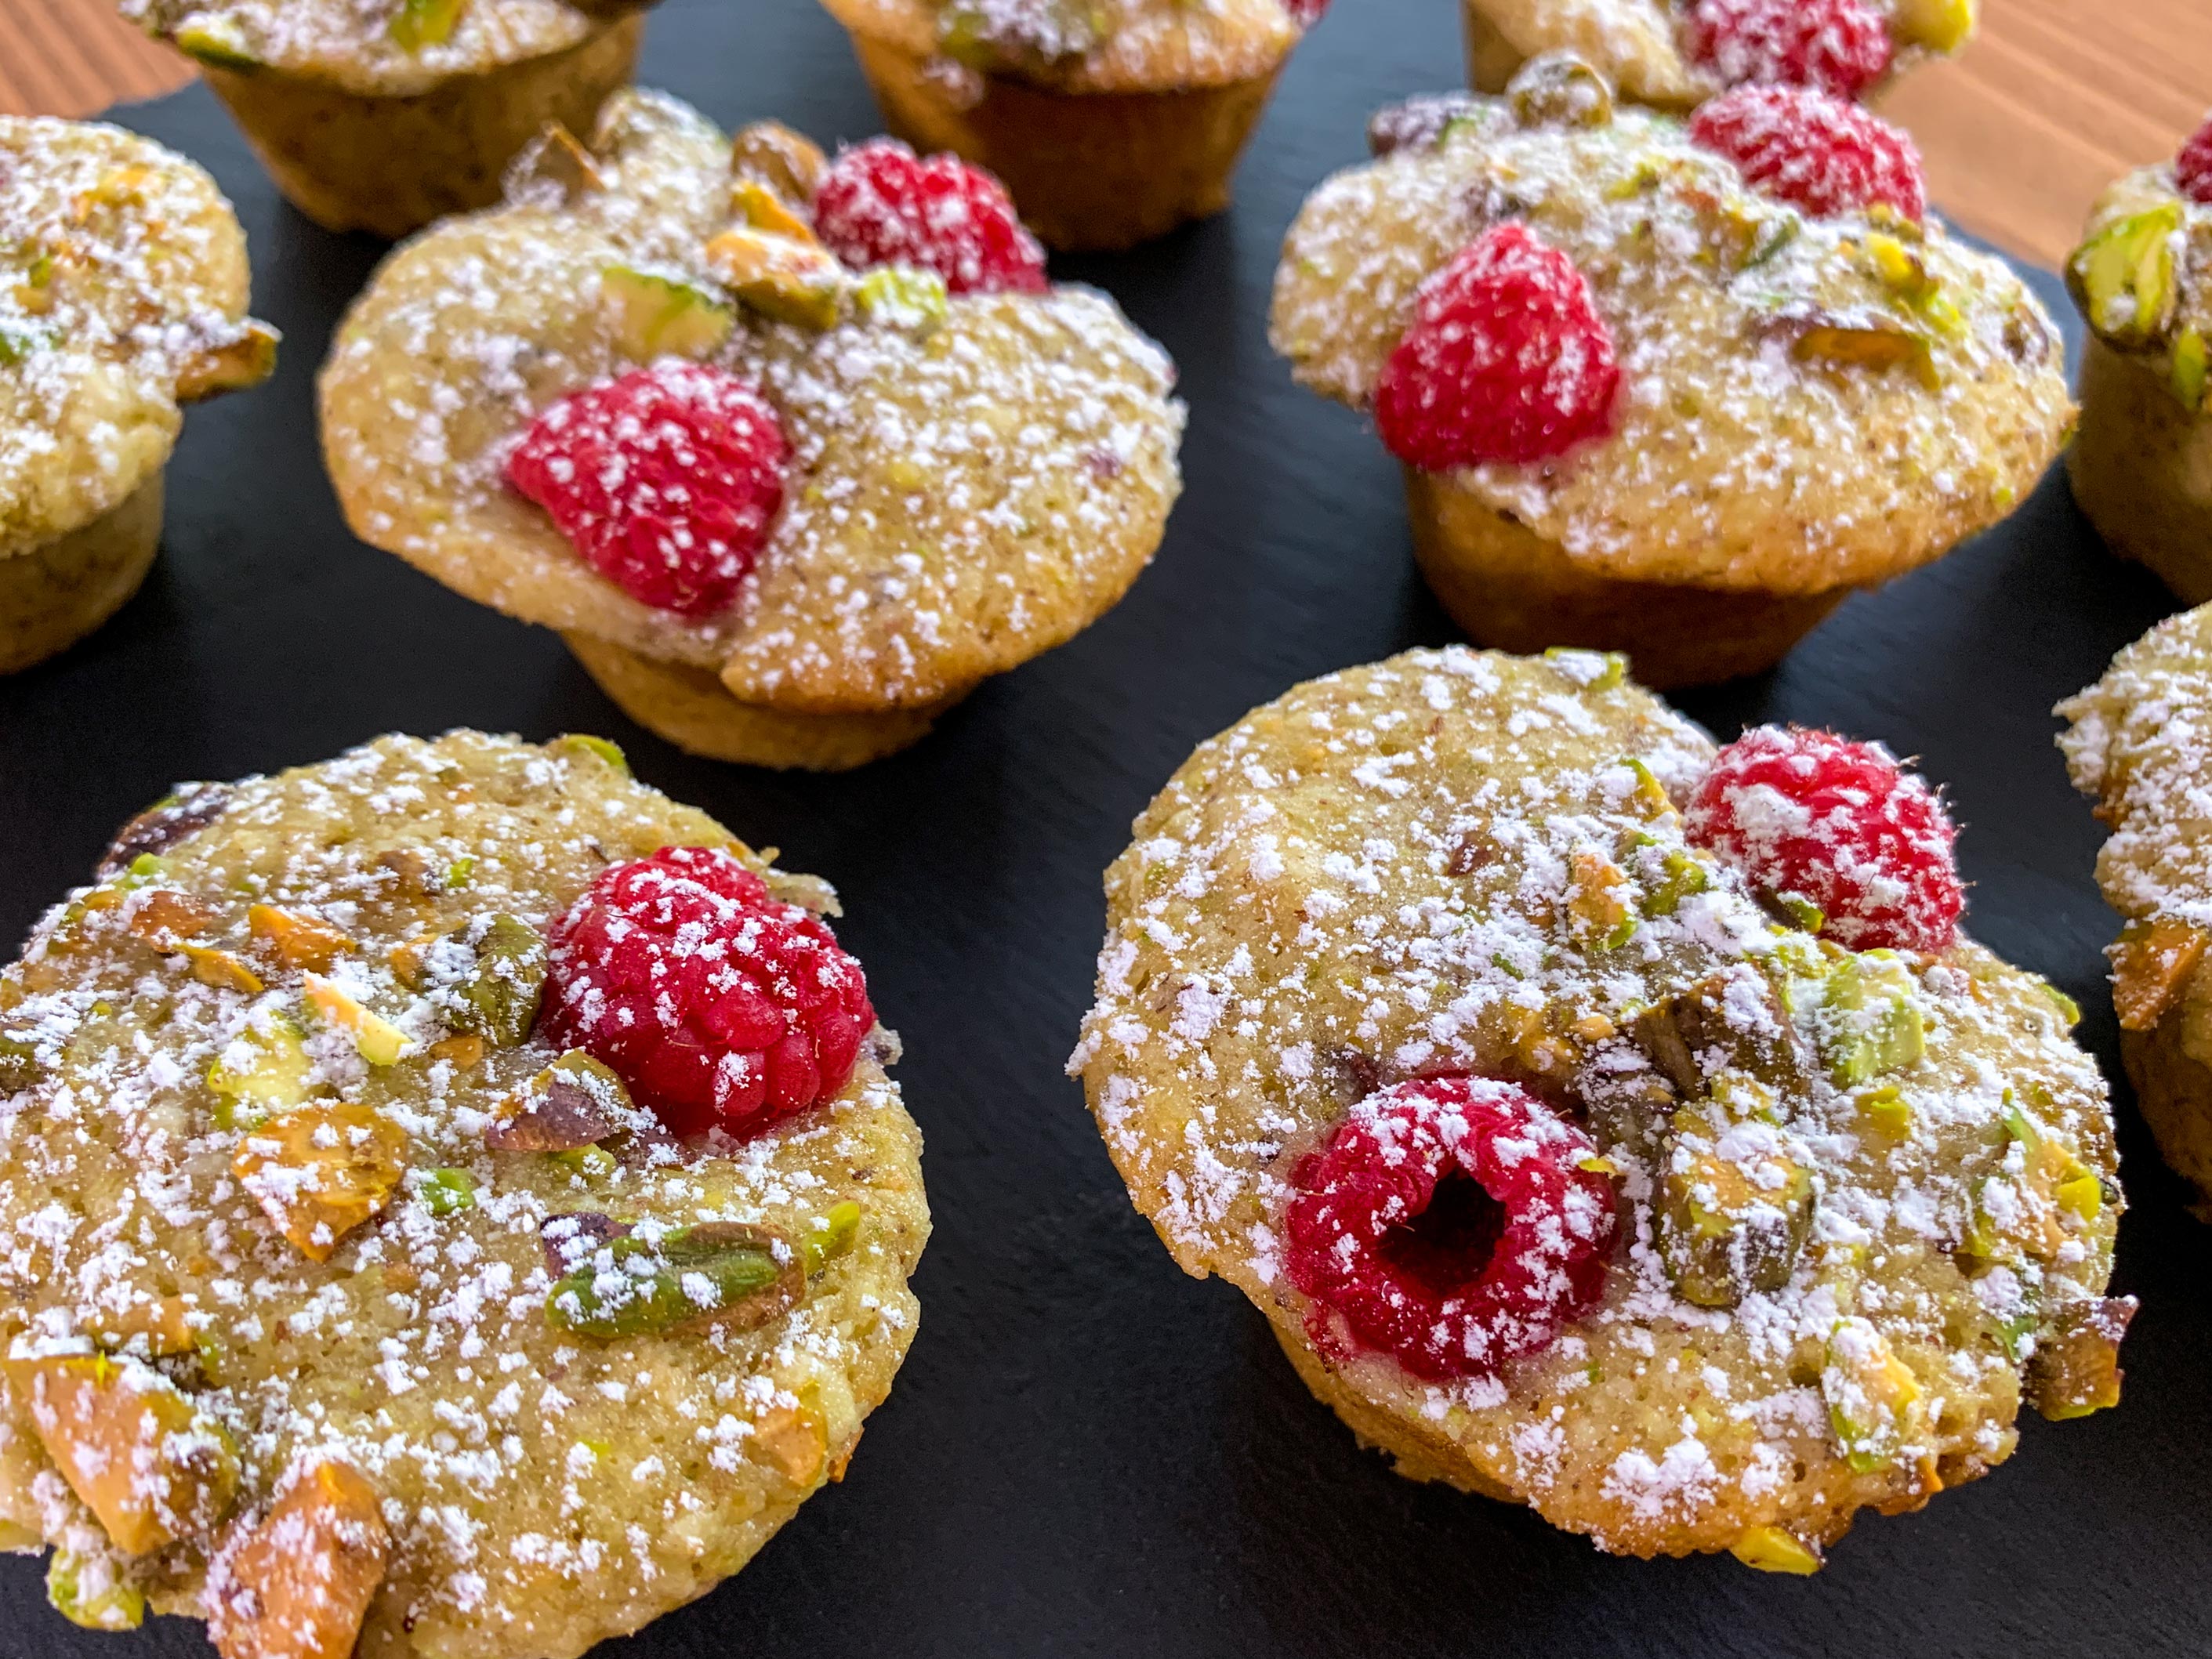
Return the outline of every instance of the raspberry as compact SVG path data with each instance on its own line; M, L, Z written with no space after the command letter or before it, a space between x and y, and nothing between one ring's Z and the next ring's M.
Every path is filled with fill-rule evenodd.
M1301 29L1309 29L1318 22L1328 9L1330 0L1282 0L1285 11Z
M1847 99L1856 98L1887 74L1894 52L1882 14L1863 0L1694 0L1686 20L1689 54L1729 87L1752 82L1808 87Z
M677 847L610 868L551 928L544 1032L558 1048L580 1048L617 1071L637 1098L678 1134L696 1134L714 1127L739 1138L756 1134L842 1089L875 1018L860 966L810 911L773 899L764 881L725 851Z
M1893 948L1934 953L1952 944L1964 894L1954 857L1955 830L1936 793L1918 776L1905 772L1880 744L1854 743L1826 731L1764 726L1751 729L1722 750L1688 805L1684 823L1689 839L1733 863L1760 890L1809 902L1823 914L1822 933L1850 949Z
M2200 204L2212 206L2212 118L2208 120L2186 143L2179 154L2175 165L2177 180L2184 194Z
M1433 472L1487 462L1528 464L1559 456L1579 443L1607 435L1620 377L1611 337L1585 279L1570 259L1521 224L1493 227L1425 281L1414 295L1413 317L1384 366L1374 394L1375 419L1384 444L1403 461Z
M507 461L507 479L518 492L541 506L593 568L641 602L691 618L725 610L760 552L781 501L787 447L775 414L750 384L715 367L670 361L561 399L543 411Z
M1749 183L1814 215L1830 216L1885 203L1912 220L1925 217L1926 191L1919 153L1907 133L1856 105L1814 91L1787 87L1742 87L1706 102L1692 117L1688 131L1692 141L1735 161Z
M921 157L896 140L878 139L841 152L821 181L814 204L817 232L823 243L852 269L900 263L937 272L951 294L1042 291L1046 286L1044 250L1019 222L1013 203L997 178L948 154Z
M1596 1151L1588 1136L1515 1085L1479 1078L1450 1077L1401 1084L1364 1098L1292 1175L1298 1193L1286 1210L1284 1265L1293 1285L1314 1301L1308 1332L1327 1351L1354 1345L1389 1353L1411 1374L1431 1382L1494 1373L1510 1359L1541 1351L1595 1305L1603 1291L1616 1220L1613 1190L1604 1174L1582 1166Z

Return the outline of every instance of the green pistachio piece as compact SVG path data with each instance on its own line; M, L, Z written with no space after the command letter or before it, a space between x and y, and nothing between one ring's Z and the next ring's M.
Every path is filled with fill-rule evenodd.
M510 915L495 915L476 948L476 963L451 988L446 1011L447 1023L459 1030L476 1033L497 1046L514 1047L526 1039L540 1008L547 969L547 946L539 931Z
M700 287L678 276L623 266L610 266L602 272L602 301L614 322L617 343L626 356L643 362L667 355L697 360L709 356L727 339L735 325L735 312Z
M178 28L171 39L177 48L204 65L238 72L250 72L264 65L248 47L242 30L234 19L212 15L195 19Z
M118 1576L112 1561L103 1556L82 1556L65 1548L57 1548L50 1561L45 1582L49 1604L73 1624L88 1630L113 1632L138 1629L143 1622L147 1606L143 1593Z
M942 55L980 73L1049 67L1086 54L1103 42L1112 30L1112 14L1092 0L1042 0L1042 3L1009 9L984 0L954 0L939 14L938 49Z
M613 1070L583 1050L571 1049L544 1070L508 1102L501 1117L486 1131L486 1144L497 1150L581 1154L624 1130L634 1109L629 1092ZM585 1173L611 1172L611 1161L603 1172L589 1164L580 1165Z
M587 734L568 733L556 738L547 746L550 751L572 760L585 757L595 759L623 776L630 776L630 769L625 753L618 744L603 738Z
M1743 1159L1723 1155L1694 1113L1678 1114L1676 1135L1666 1155L1661 1202L1656 1211L1663 1262L1680 1296L1698 1306L1731 1308L1752 1292L1771 1292L1787 1285L1812 1230L1815 1196L1809 1170L1780 1152Z
M474 1206L477 1184L475 1178L466 1169L442 1168L424 1174L416 1188L416 1195L434 1215L445 1216L464 1212Z
M2177 299L2173 241L2183 223L2183 205L2174 202L2115 221L2092 236L2075 251L2067 265L2067 284L2093 330L2111 344L2124 349L2142 349L2160 338L2171 320Z
M2183 328L2175 337L2170 354L2170 386L2175 397L2189 412L2196 413L2203 404L2208 379L2208 344L2202 331L2192 325Z
M1820 1387L1828 1406L1832 1431L1852 1470L1865 1474L1894 1466L1919 1431L1922 1423L1921 1386L1911 1368L1897 1357L1885 1337L1869 1320L1854 1316L1837 1321L1826 1344Z
M870 272L862 278L856 291L856 302L864 319L872 323L915 332L927 331L944 322L948 312L948 292L941 276L902 266L884 266Z
M1647 916L1662 917L1674 915L1686 899L1710 890L1712 877L1705 864L1685 848L1669 848L1663 856L1662 874L1648 890L1642 907Z
M1602 75L1572 52L1557 51L1539 53L1527 60L1510 80L1505 94L1517 123L1525 128L1550 125L1595 128L1610 125L1613 117L1613 90Z
M466 7L467 0L401 0L387 30L390 40L405 52L415 52L427 46L443 45L450 39Z
M662 1333L708 1322L744 1328L766 1322L796 1300L801 1271L796 1252L788 1261L779 1261L771 1234L733 1224L702 1224L666 1232L655 1244L630 1233L604 1243L584 1264L557 1280L548 1295L545 1316L555 1328L601 1340Z
M1859 1115L1872 1132L1887 1141L1902 1141L1911 1134L1913 1122L1911 1104L1894 1085L1886 1085L1872 1089L1857 1097L1856 1103Z
M1544 657L1571 677L1585 690L1602 692L1618 689L1625 683L1628 662L1625 654L1618 652L1598 652L1581 647L1553 647L1546 648Z
M1833 1080L1839 1088L1854 1089L1919 1061L1925 1051L1924 1027L1910 968L1892 951L1873 951L1843 957L1832 968L1820 996L1820 1010L1816 1023L1822 1054Z
M272 1114L303 1104L312 1093L308 1078L313 1064L305 1049L305 1030L287 1015L270 1016L267 1030L250 1029L226 1053L233 1052L242 1042L249 1052L235 1066L217 1057L204 1077L208 1088L218 1097L213 1115L218 1128L252 1128Z
M849 1251L856 1239L862 1211L857 1202L848 1200L833 1206L800 1241L805 1272L811 1276L820 1272L827 1262Z
M472 876L476 862L473 856L465 856L450 862L444 873L441 884L448 890L455 890L466 886Z
M1827 311L1802 306L1788 307L1778 316L1782 331L1791 337L1791 355L1799 362L1828 368L1883 370L1905 368L1930 390L1940 388L1941 380L1928 335L1887 314L1868 310Z
M548 1158L554 1165L576 1177L602 1179L614 1173L618 1166L618 1160L605 1148L595 1144L579 1148L568 1149L550 1153Z

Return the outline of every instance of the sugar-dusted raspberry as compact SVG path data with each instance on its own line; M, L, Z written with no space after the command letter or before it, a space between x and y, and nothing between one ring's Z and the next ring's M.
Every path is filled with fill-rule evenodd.
M2184 145L2175 161L2176 176L2183 193L2199 204L2212 206L2212 118L2209 118Z
M1770 726L1754 727L1723 749L1695 792L1684 816L1687 837L1737 866L1758 889L1809 902L1822 914L1821 933L1851 949L1889 948L1934 952L1950 946L1965 898L1953 851L1956 831L1937 796L1919 776L1905 772L1881 744L1851 742L1826 731Z
M1620 376L1611 335L1595 305L1589 283L1571 261L1519 222L1492 228L1424 282L1415 295L1413 319L1384 365L1375 392L1374 413L1380 436L1394 454L1412 465L1434 472L1487 462L1528 464L1561 455L1579 443L1609 434Z
M862 969L822 921L803 908L775 900L761 878L725 851L678 847L610 868L552 927L544 1032L556 1047L582 1048L617 1071L638 1100L680 1135L716 1127L739 1138L757 1133L841 1091L875 1021Z
M937 272L952 294L1043 290L1047 287L1044 250L1020 222L1011 198L996 177L947 153L919 158L905 143L879 138L842 151L823 176L814 200L815 228L823 242L850 268L901 263Z
M1589 1137L1514 1085L1468 1076L1398 1084L1358 1102L1322 1148L1300 1161L1285 1224L1284 1267L1292 1284L1313 1301L1308 1332L1328 1352L1387 1352L1412 1374L1431 1382L1493 1373L1509 1360L1547 1348L1565 1325L1584 1316L1602 1297L1616 1218L1613 1193Z
M1920 155L1908 134L1856 105L1815 91L1788 87L1742 87L1706 102L1692 115L1688 131L1693 142L1734 161L1749 182L1767 193L1820 216L1856 210L1883 202L1914 221L1926 216L1926 189Z
M1691 57L1729 87L1752 82L1814 88L1848 99L1858 96L1888 72L1894 50L1881 11L1861 0L1694 0L1685 21L1686 42Z
M716 367L669 360L557 401L539 415L508 458L506 474L512 487L545 509L580 554L604 575L644 604L694 618L725 610L760 552L781 501L787 447L775 413L751 385Z

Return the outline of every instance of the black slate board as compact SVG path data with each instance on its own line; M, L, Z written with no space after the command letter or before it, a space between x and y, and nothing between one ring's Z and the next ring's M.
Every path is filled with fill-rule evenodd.
M310 383L334 322L381 250L321 233L282 205L204 89L120 113L210 166L239 205L255 257L255 309L288 335L273 385L193 412L173 466L166 555L144 593L87 645L0 688L0 935L11 941L93 865L113 826L180 778L223 778L322 758L387 729L599 730L625 743L641 776L838 883L883 1017L908 1040L899 1076L924 1130L936 1233L916 1281L926 1314L915 1351L843 1485L817 1497L742 1576L604 1656L1189 1655L2018 1656L2203 1652L2212 1624L2210 1245L2124 1104L2127 1188L2118 1288L2142 1296L2121 1410L2058 1427L2030 1419L2012 1462L1913 1518L1868 1517L1810 1582L1753 1574L1724 1558L1644 1564L1608 1559L1519 1510L1399 1480L1304 1392L1240 1295L1182 1278L1130 1206L1061 1064L1087 1000L1103 913L1097 880L1141 805L1196 743L1301 678L1455 635L1412 570L1397 474L1360 420L1296 389L1264 343L1265 297L1279 238L1307 189L1357 158L1372 106L1458 81L1455 6L1343 0L1283 78L1228 216L1124 257L1058 262L1058 274L1103 284L1177 357L1192 414L1183 497L1158 562L1121 606L1073 644L981 690L921 749L844 778L783 777L690 759L627 725L549 634L499 618L349 538L317 461ZM2055 477L2004 527L1936 567L1847 605L1773 676L1681 700L1723 735L1753 720L1796 720L1887 739L1950 789L1978 936L2081 1001L2084 1038L2118 1078L2100 948L2115 927L2089 876L2099 830L2065 781L2047 712L2172 604L2148 576L2106 556ZM825 139L867 136L877 121L840 31L805 0L669 0L652 21L641 75L728 123L772 114ZM161 1620L130 1639L79 1633L45 1607L35 1563L0 1559L0 1655L203 1656L198 1627Z

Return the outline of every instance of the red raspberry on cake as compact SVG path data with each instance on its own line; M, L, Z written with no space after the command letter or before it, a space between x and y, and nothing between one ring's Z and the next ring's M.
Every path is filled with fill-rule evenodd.
M1825 731L1764 726L1752 729L1721 750L1684 812L1686 835L1733 864L1760 890L1817 908L1821 934L1852 949L1891 948L1936 953L1952 945L1965 896L1953 854L1956 831L1936 793L1919 776L1904 771L1881 744L1852 742Z
M860 964L840 947L828 926L805 908L775 899L763 879L726 851L675 847L609 869L552 928L544 1030L555 1045L582 1048L617 1072L639 1101L680 1135L717 1128L738 1138L757 1134L837 1093L849 1079L862 1042L876 1022Z
M1710 100L1692 115L1688 130L1694 143L1734 161L1749 182L1768 193L1820 216L1863 210L1881 202L1915 221L1926 216L1925 180L1919 153L1907 133L1853 103L1815 91L1784 86L1745 86Z
M2175 162L2176 179L2183 193L2198 204L2212 206L2212 118L2209 118L2180 149Z
M1690 56L1730 87L1753 82L1813 88L1845 99L1856 98L1888 72L1894 52L1883 14L1860 0L1694 0L1684 23Z
M1526 464L1553 459L1610 432L1620 374L1611 336L1586 280L1571 260L1521 223L1493 227L1427 278L1415 294L1413 319L1382 368L1373 398L1379 435L1397 458L1429 471L1441 471L1489 462Z
M507 478L515 489L545 509L581 555L611 580L644 604L687 617L708 617L726 608L765 543L782 498L787 447L776 415L751 385L717 367L671 361L632 371L611 384L565 397L547 408L524 434L507 460Z
M1293 1174L1297 1194L1287 1208L1282 1261L1292 1285L1314 1301L1308 1333L1326 1351L1376 1350L1389 1354L1414 1376L1433 1382L1494 1374L1507 1361L1548 1348L1564 1327L1589 1313L1602 1296L1616 1218L1613 1192L1590 1138L1516 1085L1474 1077L1447 1077L1399 1085L1364 1099Z
M819 239L850 268L903 264L936 272L951 294L1042 291L1047 287L1044 250L1021 224L1012 199L995 177L948 154L921 157L896 140L878 139L842 151L823 176L814 199L815 226Z

